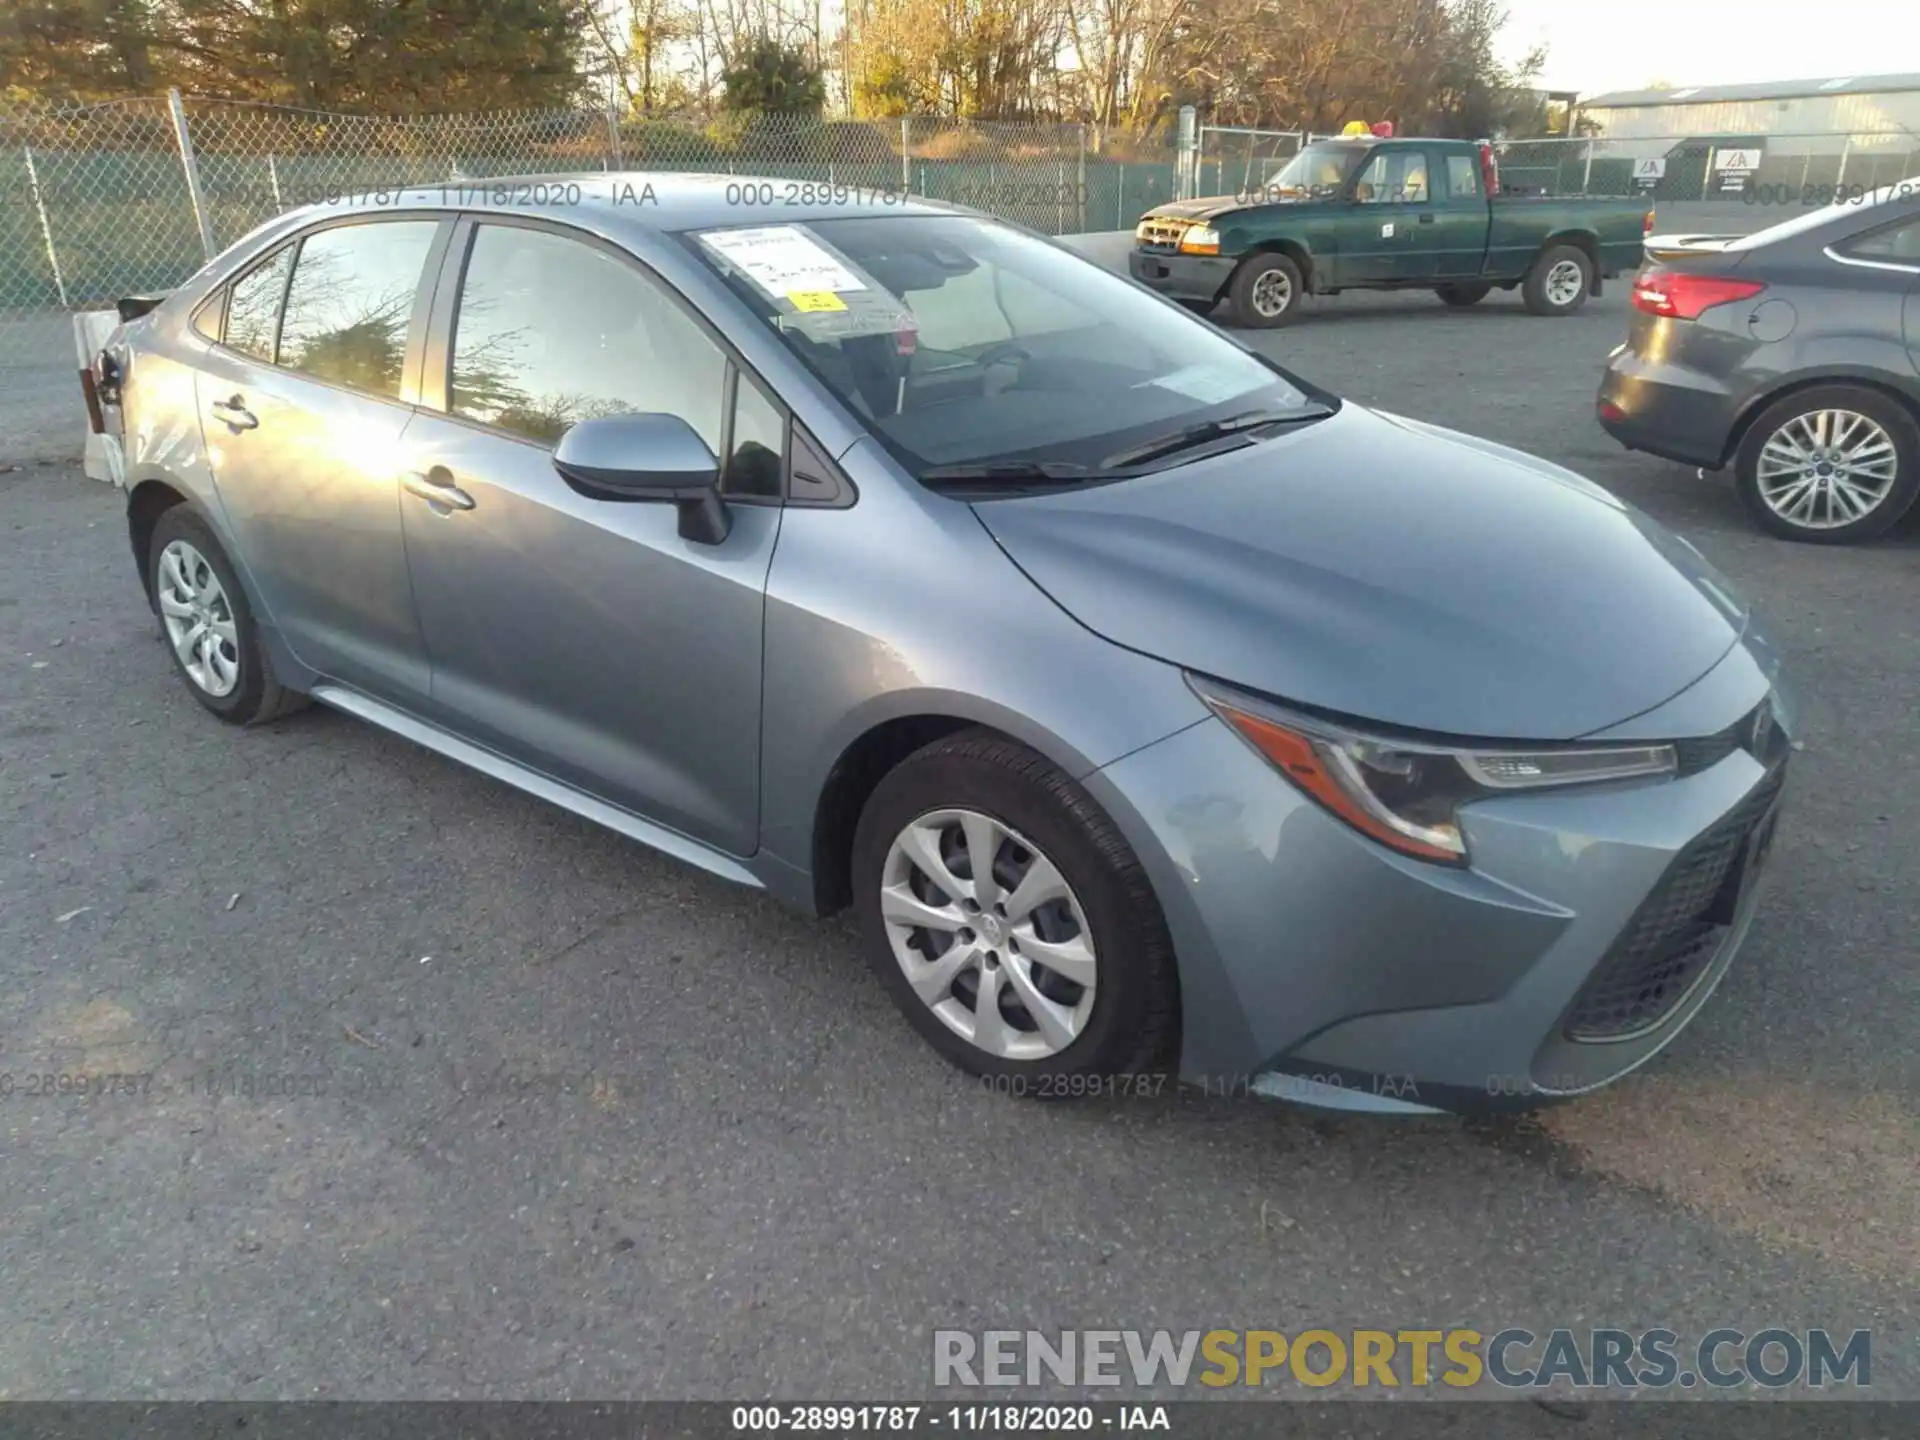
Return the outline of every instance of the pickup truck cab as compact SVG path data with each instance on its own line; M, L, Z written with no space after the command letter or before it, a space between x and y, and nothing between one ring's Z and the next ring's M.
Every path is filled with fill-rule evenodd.
M1564 316L1600 290L1601 280L1637 266L1653 214L1639 198L1552 198L1501 194L1491 146L1461 140L1340 138L1307 145L1263 185L1235 195L1168 203L1146 213L1136 228L1129 269L1136 281L1203 311L1224 298L1237 325L1267 329L1292 320L1304 295L1333 295L1347 289L1432 289L1450 305L1472 305L1494 289L1522 288L1527 308L1535 314Z

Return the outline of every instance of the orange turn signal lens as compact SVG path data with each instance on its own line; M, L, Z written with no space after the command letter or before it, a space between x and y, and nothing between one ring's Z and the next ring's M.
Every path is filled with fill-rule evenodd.
M1354 828L1385 845L1418 858L1454 864L1464 864L1465 852L1456 827L1417 827L1393 818L1371 797L1352 762L1329 745L1265 718L1213 701L1213 708L1299 789Z

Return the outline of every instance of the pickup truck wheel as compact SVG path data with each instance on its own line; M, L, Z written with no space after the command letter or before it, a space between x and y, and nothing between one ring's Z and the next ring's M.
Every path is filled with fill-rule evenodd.
M1248 328L1274 328L1290 322L1294 317L1305 288L1300 269L1289 257L1274 252L1251 256L1236 269L1227 290L1231 317L1236 325Z
M1436 293L1442 301L1450 306L1463 307L1476 304L1490 293L1492 286L1486 283L1451 283L1436 287Z
M1920 495L1920 426L1902 406L1877 392L1857 386L1831 384L1796 392L1766 409L1748 429L1735 455L1736 490L1759 527L1783 539L1839 545L1878 537L1898 522Z
M1584 303L1591 289L1593 276L1592 262L1583 250L1571 245L1556 245L1546 248L1536 259L1524 280L1523 295L1526 308L1535 315L1558 316L1571 313Z

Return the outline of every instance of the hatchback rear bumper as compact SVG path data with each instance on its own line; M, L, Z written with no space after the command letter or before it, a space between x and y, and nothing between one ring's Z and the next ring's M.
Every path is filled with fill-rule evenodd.
M1728 459L1740 407L1736 398L1715 378L1686 366L1650 360L1623 345L1609 360L1596 400L1597 417L1602 427L1626 448L1709 469L1720 469Z

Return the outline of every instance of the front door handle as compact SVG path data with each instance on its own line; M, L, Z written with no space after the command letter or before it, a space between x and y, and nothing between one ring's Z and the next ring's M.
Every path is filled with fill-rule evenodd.
M472 510L475 506L475 500L456 484L450 471L443 466L435 466L425 472L406 472L402 478L402 486L410 493L427 501L436 512L444 515L454 510Z
M227 425L235 432L257 428L259 424L258 418L244 406L243 397L237 393L227 400L211 402L210 408L214 413L215 417Z

